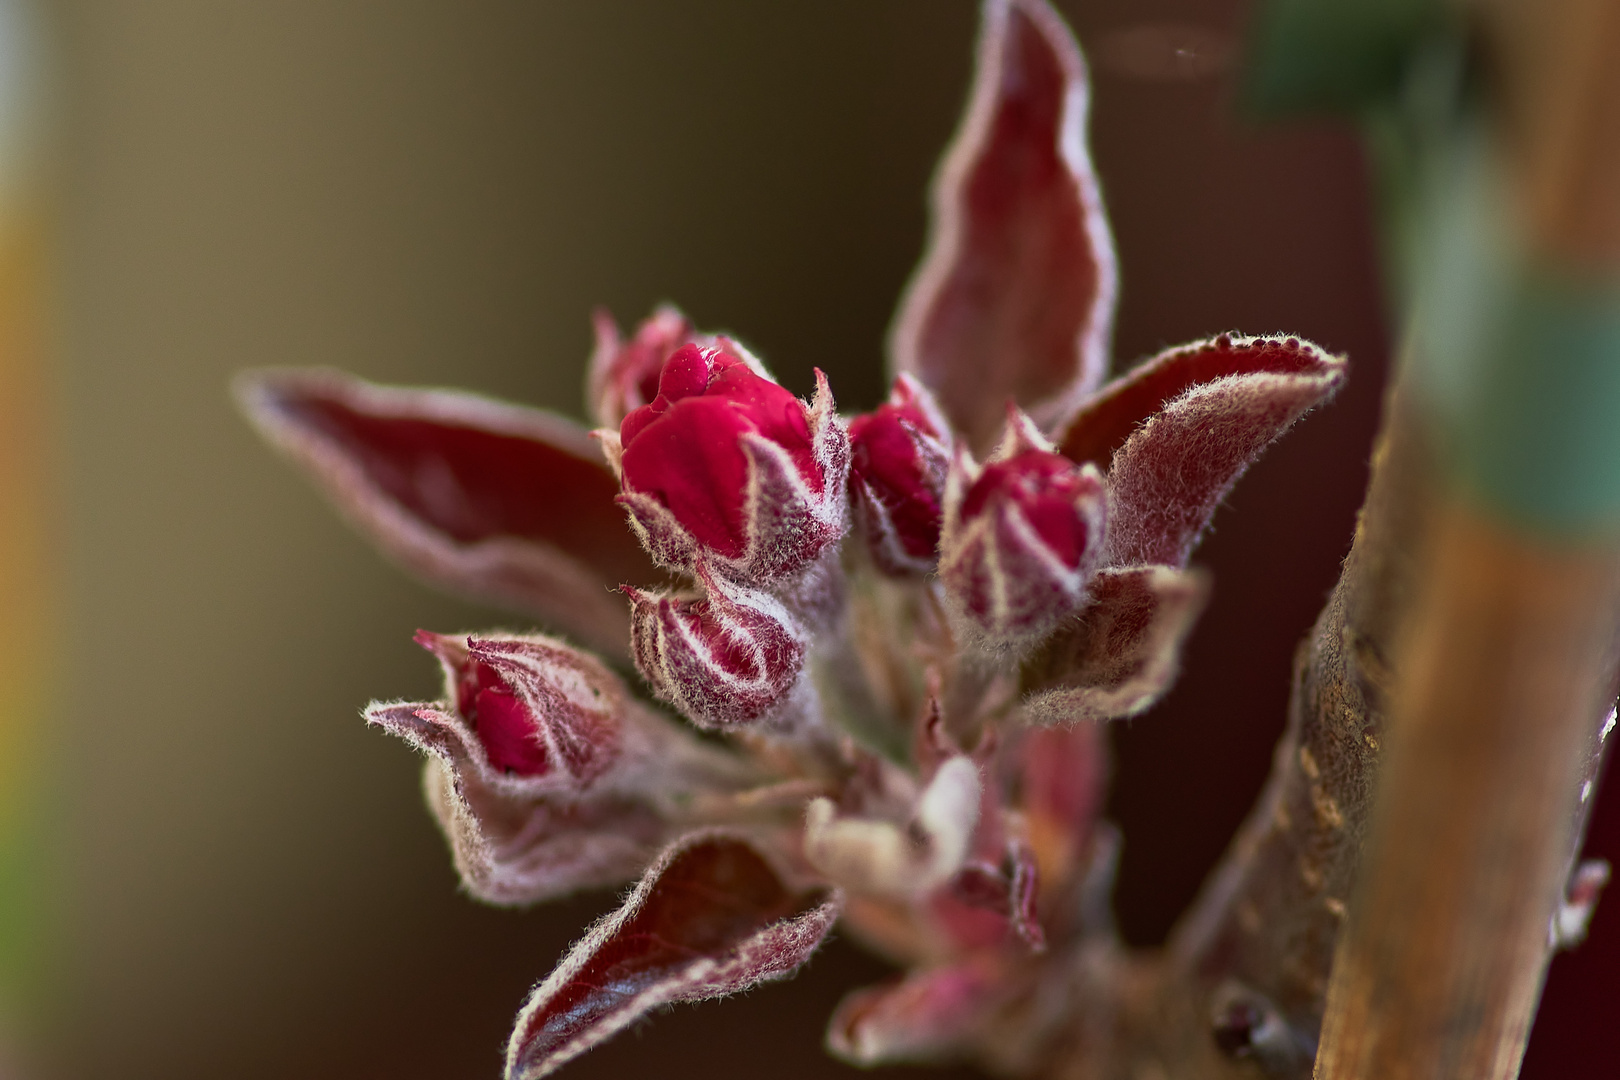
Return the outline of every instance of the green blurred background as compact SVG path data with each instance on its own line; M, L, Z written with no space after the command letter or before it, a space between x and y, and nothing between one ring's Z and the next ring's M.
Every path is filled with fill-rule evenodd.
M977 12L972 0L552 0L548 2L329 0L59 0L38 5L51 58L49 183L52 362L45 370L55 430L38 470L51 478L62 629L33 685L52 687L27 772L44 779L23 832L41 842L31 876L50 885L25 934L47 958L20 973L23 1075L50 1078L491 1077L522 994L612 896L597 894L523 913L488 910L463 898L418 790L418 763L406 747L363 729L357 710L370 698L433 695L438 674L409 634L512 622L415 586L373 554L237 418L225 389L234 370L266 364L333 365L382 381L458 385L579 414L591 306L605 302L624 324L673 299L704 327L735 331L800 392L820 365L846 409L872 406L883 392L881 341L896 297L923 244L925 185L965 96ZM1161 939L1250 805L1282 725L1291 653L1337 574L1363 484L1386 356L1361 159L1348 129L1249 129L1231 116L1231 71L1247 5L1236 0L1098 0L1060 4L1092 52L1096 78L1093 143L1123 258L1119 358L1224 329L1297 332L1353 357L1352 387L1281 445L1240 487L1198 560L1216 570L1215 601L1193 643L1186 679L1165 707L1119 731L1120 773L1113 811L1127 829L1119 916L1133 942ZM836 943L797 982L659 1018L569 1068L568 1076L825 1077L854 1074L820 1055L820 1025L843 990L883 974L878 963ZM1588 969L1598 972L1539 1028L1526 1076L1591 1076L1616 999L1616 918L1601 909L1587 951L1556 966L1551 1002Z

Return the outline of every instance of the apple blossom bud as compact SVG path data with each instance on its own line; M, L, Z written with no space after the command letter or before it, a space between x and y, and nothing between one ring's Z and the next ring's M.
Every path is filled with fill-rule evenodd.
M701 570L699 577L707 587L707 596L700 599L653 595L626 585L623 590L632 602L631 625L632 647L637 667L660 698L667 700L700 727L724 727L752 723L768 716L789 700L803 669L806 649L803 630L784 605L766 594L721 585Z
M589 363L589 407L601 424L616 428L629 413L652 402L658 394L659 377L665 362L680 346L693 342L697 335L691 322L674 306L662 305L643 321L629 341L622 341L614 321L605 310L598 310L593 317L597 346Z
M889 401L874 411L850 422L851 464L850 487L855 516L878 568L894 576L931 573L937 565L944 489L951 456L951 430L926 389L907 374L897 377Z
M940 573L952 612L968 635L990 649L1018 651L1038 643L1081 606L1101 554L1106 514L1106 488L1101 474L1091 465L1079 466L1057 454L1026 418L1015 413L1003 443L989 463L976 470L964 452L957 455L949 481Z
M583 785L607 769L619 755L621 715L625 705L614 677L594 659L543 638L459 638L418 630L415 641L438 657L444 667L451 703L481 744L491 770L524 778L560 773Z
M691 569L699 558L748 586L771 584L805 569L840 539L845 525L844 490L848 467L848 438L836 417L825 377L817 372L818 392L811 407L774 382L736 344L720 338L714 347L682 346L663 365L656 399L625 417L609 460L616 459L623 489L618 501L630 511L632 524L654 559L675 569Z

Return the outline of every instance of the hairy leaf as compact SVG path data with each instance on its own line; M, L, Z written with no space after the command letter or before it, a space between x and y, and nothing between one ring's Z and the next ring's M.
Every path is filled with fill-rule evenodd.
M714 833L691 836L670 848L646 874L623 906L594 926L532 993L519 1015L507 1051L507 1080L531 1080L548 1074L651 1011L665 1005L720 996L790 974L808 958L831 927L840 909L840 895L826 890L804 893L792 890L753 845L735 836Z
M1310 408L1330 398L1345 378L1345 361L1296 338L1250 338L1224 335L1164 352L1113 383L1085 404L1060 442L1064 455L1078 462L1109 462L1110 513L1105 565L1184 564L1219 502L1258 455Z
M843 999L830 1020L826 1035L827 1051L849 1063L865 1067L902 1062L937 1063L967 1055L994 1008L1015 989L992 958L983 957L964 963L921 970L889 983L856 991Z
M1026 703L1026 712L1033 723L1060 724L1122 718L1145 712L1169 687L1178 671L1180 647L1207 599L1207 577L1203 573L1162 566L1101 570L1094 581L1091 598L1073 626L1058 635L1024 667L1024 688L1036 692Z
M1296 338L1249 338L1225 333L1216 337L1171 348L1139 363L1126 374L1109 382L1083 404L1056 440L1062 453L1077 463L1090 462L1105 468L1131 435L1164 406L1201 384L1232 376L1268 373L1286 375L1323 376L1342 370L1343 362Z
M472 749L473 740L455 717L428 704L371 705L366 720L432 753L424 775L425 794L451 846L453 860L464 886L473 896L494 904L525 905L587 888L619 884L634 877L659 848L677 834L679 823L668 820L657 800L603 785L583 794L569 789L563 780L550 776L528 783L499 783Z
M652 583L660 579L613 502L619 487L600 450L581 427L562 417L461 392L383 387L326 370L249 373L236 384L240 402L259 430L288 457L303 465L347 518L390 556L434 584L528 612L619 656L627 655L628 632L622 604L611 591L623 583Z
M446 701L434 703L378 703L367 708L367 722L404 739L430 756L425 775L426 795L451 845L454 861L470 894L497 904L526 904L589 887L618 884L634 878L666 843L704 821L729 815L728 803L763 779L738 756L703 741L635 701L618 677L591 656L540 636L486 635L462 638L420 633L417 640L438 655L446 674Z
M1115 258L1084 136L1089 90L1081 52L1060 17L1042 0L990 0L985 7L976 78L966 115L934 181L932 233L926 255L908 288L891 335L894 368L915 375L933 390L946 414L979 453L993 443L1009 398L1050 431L1100 379L1105 369L1115 292Z

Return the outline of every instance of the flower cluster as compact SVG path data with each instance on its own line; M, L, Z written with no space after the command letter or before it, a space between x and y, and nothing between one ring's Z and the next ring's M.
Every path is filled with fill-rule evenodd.
M892 397L868 414L841 418L822 374L810 403L785 391L747 349L662 307L628 341L600 314L587 394L596 432L554 415L451 392L381 388L331 372L257 372L239 388L249 416L273 443L308 469L354 524L410 569L438 584L521 609L601 655L542 634L417 635L445 670L441 702L372 704L366 719L426 752L429 799L469 892L492 903L527 904L576 889L638 881L621 908L589 931L523 1005L508 1050L509 1077L538 1078L662 1004L718 996L794 971L836 922L907 971L897 982L853 993L831 1019L828 1048L854 1063L974 1058L1017 1071L1076 1036L1062 1005L1085 970L1117 951L1107 909L1115 834L1098 818L1105 768L1099 721L1141 714L1165 692L1206 593L1205 576L1185 564L1218 503L1256 455L1343 380L1343 362L1293 338L1216 337L1164 352L1103 386L1115 281L1112 246L1083 142L1087 86L1079 48L1044 0L988 0L969 112L936 182L933 239L894 324ZM648 697L627 686L613 666L635 666Z

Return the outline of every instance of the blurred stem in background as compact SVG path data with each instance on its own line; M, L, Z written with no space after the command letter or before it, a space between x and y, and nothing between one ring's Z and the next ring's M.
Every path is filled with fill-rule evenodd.
M1392 303L1403 315L1403 368L1385 426L1414 426L1434 461L1390 461L1387 467L1435 477L1417 497L1424 522L1416 590L1396 639L1390 729L1355 894L1337 950L1315 1075L1324 1079L1517 1076L1552 950L1582 936L1592 897L1566 896L1615 713L1620 547L1620 7L1607 0L1270 0L1261 19L1250 95L1263 112L1342 111L1362 118L1377 169Z
M47 223L39 169L41 152L40 45L34 10L25 0L0 0L0 1073L9 1076L16 1044L35 1012L43 969L47 828L41 805L50 788L44 778L53 668L56 589L48 389L44 327Z

